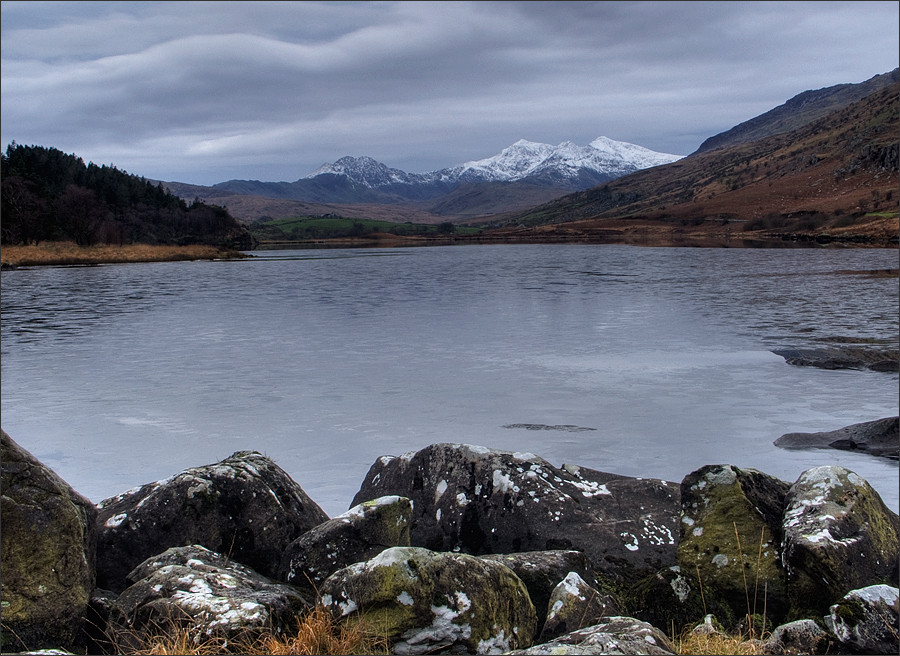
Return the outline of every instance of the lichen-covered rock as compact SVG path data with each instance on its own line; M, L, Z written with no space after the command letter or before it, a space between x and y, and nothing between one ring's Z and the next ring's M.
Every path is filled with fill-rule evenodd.
M761 653L777 655L790 654L818 654L835 653L835 643L834 636L821 627L813 619L804 619L795 621L776 627L768 638L761 644Z
M824 614L831 605L851 590L881 583L897 584L897 565L900 558L900 522L897 515L887 508L878 494L866 481L853 472L839 466L820 466L805 471L790 489L786 499L782 559L787 575L789 596L798 616L809 616L810 611L818 615Z
M471 554L506 553L560 549L585 551L595 568L613 576L634 578L665 565L674 564L680 513L679 486L659 480L630 478L567 465L558 468L532 453L512 453L464 444L436 444L399 457L384 456L372 465L353 503L394 493L412 499L415 508L410 543L440 552L458 550Z
M630 615L667 631L671 630L672 623L679 628L686 626L705 614L712 613L723 624L728 627L736 626L738 619L730 606L717 596L704 580L703 591L696 575L677 566L671 566L660 570L644 578L631 587L623 599L624 611Z
M586 656L600 654L619 654L626 655L635 654L660 655L677 653L674 647L662 631L647 623L630 617L613 616L598 624L562 635L549 642L510 652L510 654L559 656Z
M117 592L124 590L126 575L142 561L169 548L197 544L224 554L271 578L275 578L282 555L288 545L308 530L328 520L328 516L306 494L301 487L270 459L256 452L243 450L215 464L188 469L172 477L128 491L99 503L97 563L97 586Z
M409 530L413 508L408 498L389 496L367 501L352 508L345 513L309 530L288 546L282 558L278 579L302 588L315 589L329 576L336 571L351 564L367 560L389 547L410 545Z
M790 449L817 448L832 448L842 450L856 450L878 456L896 460L900 457L900 419L896 416L851 425L833 431L810 433L789 433L781 436L773 443L777 446Z
M551 594L545 623L540 634L539 642L546 642L560 635L599 623L602 618L618 615L618 608L610 596L604 595L586 582L576 572L570 572L556 587Z
M336 615L352 621L358 616L391 642L393 652L399 654L420 654L446 650L485 654L502 652L531 644L536 624L536 615L524 584L510 569L500 564L463 554L434 552L416 547L394 547L363 563L357 563L336 572L324 581L320 589L322 603Z
M14 441L7 433L0 431L0 466L2 470L0 509L2 560L2 646L3 652L54 647L69 647L81 640L84 618L94 584L94 567L96 540L95 523L97 513L93 504L75 491L62 479Z
M509 554L493 554L481 556L481 558L498 562L510 568L524 582L537 614L536 637L540 634L547 616L551 594L557 586L570 572L574 572L594 588L598 586L591 565L583 552L568 550L553 550L549 551L525 552Z
M118 648L137 646L160 631L178 627L197 640L210 637L233 638L255 629L281 630L294 627L296 615L310 605L293 587L272 581L242 565L197 545L172 548L139 564L128 576L129 587L122 592L112 605L107 629L111 642Z
M696 574L705 587L730 606L736 617L761 612L765 601L769 617L778 622L788 609L785 575L781 563L782 517L789 484L756 470L740 469L731 465L708 465L688 474L682 482L681 499L682 506L681 537L678 549L678 561L683 571Z
M898 622L900 598L898 588L886 585L875 585L851 591L830 608L830 623L839 641L857 653L868 654L900 654L900 626Z

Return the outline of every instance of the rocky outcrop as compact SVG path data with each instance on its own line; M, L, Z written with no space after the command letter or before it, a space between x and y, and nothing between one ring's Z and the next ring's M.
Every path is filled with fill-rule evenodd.
M555 467L532 453L512 453L463 444L436 444L399 457L383 456L371 467L353 503L385 495L400 495L413 500L414 516L410 534L411 544L437 551L460 551L472 554L507 553L561 549L583 550L596 569L620 577L634 577L674 563L680 515L679 485L655 479L628 478L574 466Z
M139 648L148 638L175 627L184 627L195 642L214 637L233 639L253 630L265 629L275 631L294 628L295 616L310 604L291 586L276 583L243 566L200 546L195 545L170 549L141 563L128 576L129 586L118 596L111 609L107 633L118 654L122 648Z
M355 506L345 513L319 525L304 534L287 547L282 558L278 578L297 587L314 590L329 576L336 571L351 564L368 560L387 548L395 546L410 546L409 527L413 509L408 498L392 496L378 498Z
M795 621L776 627L768 638L762 644L760 653L777 655L788 654L820 654L835 653L835 647L837 642L832 634L830 634L812 619L804 619Z
M197 544L223 554L271 578L277 577L277 569L287 546L308 530L328 520L328 516L306 494L301 487L270 459L256 452L243 450L215 464L188 469L170 478L143 486L99 503L98 534L97 585L118 592L124 589L126 575L142 561L169 548Z
M677 653L674 647L661 630L647 623L630 617L613 616L598 624L562 635L549 642L540 644L533 647L510 652L516 654L567 656L585 656L595 654L653 654L660 655Z
M828 619L839 641L856 653L867 654L900 654L900 633L898 633L898 604L900 600L898 588L885 585L875 585L851 591L830 608Z
M789 433L781 436L773 443L777 446L790 449L821 448L831 448L843 450L855 450L895 460L900 459L900 418L895 416L872 421L855 424L832 431L809 433Z
M678 550L678 561L682 571L697 575L704 585L716 590L716 596L731 607L735 617L762 612L763 594L770 619L778 622L788 610L785 575L781 563L782 520L788 484L758 471L726 465L709 465L691 473L683 479L681 494L682 503L681 538Z
M97 511L91 502L77 493L62 479L4 433L0 430L0 466L2 470L0 513L2 549L2 652L70 646L81 641L84 621L95 578L94 570L96 535L94 527Z
M896 513L890 511L869 484L855 473L838 466L821 466L805 471L789 490L786 498L782 560L786 571L789 596L795 609L805 609L816 615L824 614L831 605L851 590L882 582L897 585L897 565L900 560L900 522Z
M537 621L535 611L524 584L510 569L498 563L463 554L439 553L416 547L394 547L363 563L354 564L333 574L321 586L322 603L340 617L356 615L376 627L379 633L391 642L393 654L421 654L447 650L456 653L500 653L531 644Z
M602 618L618 615L618 608L610 596L604 595L586 582L576 572L570 572L556 587L551 594L545 622L539 638L542 643L552 640L561 635L597 624Z
M844 369L870 370L884 372L896 372L900 366L897 349L877 349L865 347L848 346L846 347L832 347L808 349L781 349L772 352L778 355L784 357L787 364L798 366L808 366L831 370Z

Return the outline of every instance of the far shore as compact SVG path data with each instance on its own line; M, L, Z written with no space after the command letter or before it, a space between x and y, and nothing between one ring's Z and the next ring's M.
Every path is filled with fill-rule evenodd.
M123 245L104 245L80 246L72 242L44 242L34 245L4 245L0 251L0 263L4 269L32 266L94 265L103 264L178 261L233 259L248 257L245 253L234 250L224 249L209 245L188 245L184 246L135 244Z

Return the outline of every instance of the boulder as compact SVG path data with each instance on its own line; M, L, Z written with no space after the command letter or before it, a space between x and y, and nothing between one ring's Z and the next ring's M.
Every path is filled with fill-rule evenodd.
M324 581L320 589L322 603L336 615L354 621L358 617L391 642L393 654L420 654L449 650L454 653L499 653L531 644L536 624L536 614L524 584L510 569L498 563L459 553L438 553L416 547L394 547L363 563L357 563L338 571Z
M410 545L409 529L413 509L408 498L389 496L361 503L343 514L325 522L305 533L287 547L281 561L278 579L299 587L314 590L329 576L336 571L353 563L369 560L388 547Z
M2 469L0 511L2 550L2 646L3 652L54 647L69 647L81 641L84 618L95 581L94 568L96 541L96 509L90 501L73 490L66 482L13 440L7 433L0 431L0 465Z
M821 615L834 603L851 590L879 583L897 584L897 564L900 557L900 522L897 515L887 508L881 498L866 481L853 472L838 466L821 466L804 471L787 493L782 558L787 575L789 596L798 616L809 616L806 611Z
M869 654L900 654L900 633L898 633L898 604L900 600L898 588L885 585L875 585L851 591L830 608L829 620L834 632L840 642L856 653Z
M585 552L595 568L617 578L634 578L675 562L680 510L678 485L655 479L628 478L575 466L555 467L532 453L512 453L464 444L436 444L399 457L383 456L372 465L353 503L385 495L402 495L413 500L414 518L410 533L411 544L437 551L459 551L474 554L573 549Z
M510 652L510 654L517 654L565 656L585 656L599 654L673 654L677 653L674 647L662 631L647 623L630 617L612 616L601 623L562 635L549 642Z
M142 561L169 548L197 544L226 555L271 578L275 578L282 555L288 545L308 530L328 520L328 516L306 494L301 487L270 459L254 451L242 451L214 464L188 469L172 477L131 490L100 503L98 520L97 585L119 593L125 588L125 576Z
M548 611L550 597L556 587L570 572L574 572L590 585L594 587L598 586L588 559L583 552L567 550L524 552L510 554L494 554L481 556L482 559L496 561L510 568L525 584L537 615L536 638L542 630Z
M835 653L835 643L834 636L821 627L812 619L798 620L776 627L768 638L761 644L761 653L777 655L788 654L820 654Z
M896 460L900 459L900 417L888 417L883 419L855 424L832 431L811 433L789 433L781 436L773 443L777 446L790 449L819 448L831 448L843 450L854 450Z
M897 372L900 365L897 349L884 349L859 346L831 346L822 348L804 349L784 349L773 351L776 355L782 356L788 364L798 366L808 366L831 370L846 369L867 369L880 372Z
M708 465L688 474L682 482L681 497L682 506L681 537L678 549L678 561L682 571L697 575L709 597L713 596L730 606L735 617L761 613L765 604L769 617L777 622L783 617L788 607L785 575L781 563L782 518L788 483L755 470L738 468L731 465Z
M604 595L584 581L576 572L570 572L556 587L551 594L549 601L549 608L539 641L546 642L566 633L597 624L602 618L618 615L618 609L611 597Z
M212 638L232 639L244 635L249 631L294 629L296 615L310 605L293 587L274 582L242 565L196 544L192 546L172 548L139 564L128 576L129 586L116 599L110 612L107 632L112 643L117 649L138 647L147 639L175 627L185 630L195 642Z

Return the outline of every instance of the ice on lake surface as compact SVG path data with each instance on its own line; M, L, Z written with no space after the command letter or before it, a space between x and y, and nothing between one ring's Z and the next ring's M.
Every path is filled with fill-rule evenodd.
M252 260L26 269L2 273L2 413L4 430L94 502L248 448L273 457L331 517L346 510L370 466L382 455L399 455L438 442L469 443L510 451L530 451L557 465L568 463L616 473L678 481L700 465L725 463L755 468L793 483L805 468L838 463L862 475L898 511L897 463L852 452L783 450L771 443L784 433L829 430L898 413L898 374L788 366L772 349L821 347L837 339L896 348L898 339L898 279L847 275L840 271L897 268L896 249L704 249L587 245L501 245L257 252Z

